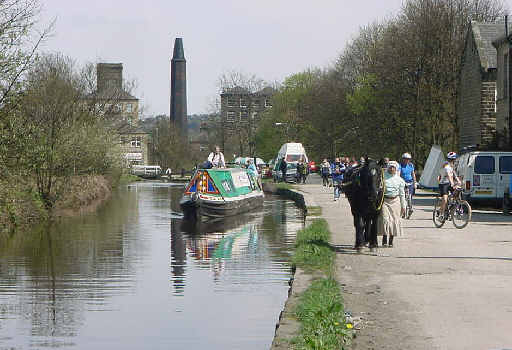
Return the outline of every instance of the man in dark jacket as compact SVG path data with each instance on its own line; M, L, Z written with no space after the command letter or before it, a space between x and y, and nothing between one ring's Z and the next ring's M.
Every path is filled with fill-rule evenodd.
M287 164L286 160L283 158L281 161L279 168L281 170L282 174L282 181L285 182L286 182L286 178Z

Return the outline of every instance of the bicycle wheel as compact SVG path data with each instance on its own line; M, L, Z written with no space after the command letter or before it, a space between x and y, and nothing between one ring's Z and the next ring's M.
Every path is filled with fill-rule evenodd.
M472 211L471 207L467 201L462 200L455 203L452 209L451 215L453 224L456 228L461 229L467 226L471 219Z
M445 221L445 219L441 220L439 217L440 213L440 207L442 200L440 197L437 197L434 201L433 220L434 225L438 228L440 228L444 225Z

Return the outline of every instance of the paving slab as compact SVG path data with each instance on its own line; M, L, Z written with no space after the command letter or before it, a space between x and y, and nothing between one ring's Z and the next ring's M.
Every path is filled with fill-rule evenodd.
M434 197L426 193L415 198L413 202L415 209L411 219L403 221L405 235L394 239L394 248L379 248L377 254L371 254L367 251L358 255L353 249L355 235L348 201L343 195L339 201L333 201L333 190L316 184L306 184L299 187L305 196L322 208L322 216L327 220L332 234L331 243L336 249L336 275L343 288L345 308L355 317L361 317L362 321L351 349L512 349L512 301L510 297L512 286L512 217L503 215L498 211L474 211L472 222L464 229L456 229L451 222L447 222L442 229L435 228L432 222L432 206Z

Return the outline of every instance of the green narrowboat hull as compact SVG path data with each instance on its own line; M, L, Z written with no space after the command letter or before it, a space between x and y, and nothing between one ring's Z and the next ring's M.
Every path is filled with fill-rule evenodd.
M258 178L246 169L236 168L228 168L224 169L201 169L196 172L187 186L184 195L179 203L186 218L196 218L200 217L221 218L236 215L247 212L259 207L263 204L264 195Z

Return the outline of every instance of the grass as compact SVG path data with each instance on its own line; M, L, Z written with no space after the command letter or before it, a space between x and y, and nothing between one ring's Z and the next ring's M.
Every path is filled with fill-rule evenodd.
M300 335L294 341L296 349L317 349L319 350L342 349L347 332L344 320L344 310L340 288L337 282L332 278L325 278L314 281L311 285L300 298L299 303L295 311L295 315L301 323L301 328Z
M330 234L328 230L327 223L324 219L314 219L310 225L305 228L298 231L296 239L296 248L295 253L292 259L292 263L308 272L316 270L321 270L328 273L332 268L334 261L335 254L328 243Z
M299 267L310 273L321 271L326 277L315 280L309 288L302 294L294 313L301 324L300 334L293 339L296 349L315 349L319 350L342 349L348 338L348 334L345 323L342 297L339 285L333 277L335 253L329 244L330 233L325 219L314 219L309 226L297 232L295 253L292 259L294 266Z
M307 209L307 215L310 216L321 216L322 214L322 208L319 206L309 206L305 209Z
M122 174L119 180L118 185L125 185L129 183L138 181L142 181L142 178L139 178L141 177L130 174Z

